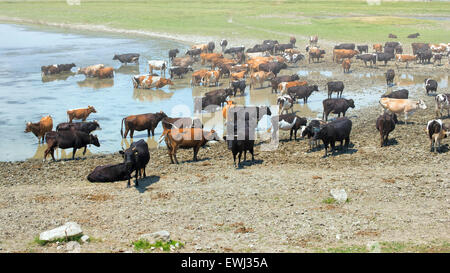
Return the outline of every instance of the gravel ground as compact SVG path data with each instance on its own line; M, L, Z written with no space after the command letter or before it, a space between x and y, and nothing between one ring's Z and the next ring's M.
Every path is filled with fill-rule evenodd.
M429 141L424 131L427 121L434 118L434 97L425 95L423 89L413 93L411 97L425 99L428 109L416 112L409 120L409 124L398 124L387 147L379 148L379 135L375 128L375 121L381 110L378 104L347 112L353 123L350 151L323 158L323 150L308 152L307 140L287 141L288 133L282 132L280 145L276 151L261 151L257 145L255 164L246 163L240 170L232 167L232 155L223 142L209 144L199 152L199 162L191 162L193 150L179 150L179 165L171 164L165 148L151 151L151 159L147 169L148 177L140 181L139 187L126 188L126 182L108 183L91 183L85 178L96 166L123 161L119 154L95 155L79 159L45 163L39 160L29 160L22 162L0 162L0 252L58 252L55 244L40 246L32 241L39 233L71 221L78 222L93 241L82 245L82 252L120 252L133 250L131 242L139 239L141 234L164 230L171 232L171 238L185 243L185 247L176 251L185 252L315 252L350 246L365 246L369 241L409 243L426 247L410 251L450 251L449 198L449 157L448 139L444 140L444 152L437 154L429 152ZM384 82L385 67L367 68L355 62L352 67L353 72L374 72L378 77L356 79L348 75L341 75L347 88L363 88ZM439 67L414 65L407 71L419 77L449 72L448 64ZM302 69L342 72L340 65L332 64L329 56L324 62L317 64L302 64ZM324 202L330 196L330 189L342 189L348 193L349 201L343 204L328 204ZM324 86L328 78L318 75L308 81ZM387 68L394 67L392 62Z

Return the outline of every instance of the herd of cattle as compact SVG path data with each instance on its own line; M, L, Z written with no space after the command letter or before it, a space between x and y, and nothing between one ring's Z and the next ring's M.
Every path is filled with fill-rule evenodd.
M219 79L229 78L229 87L213 90L198 98L194 98L195 112L208 111L216 111L221 108L226 127L226 132L223 138L232 152L235 166L239 166L243 152L245 162L247 150L254 157L253 150L258 123L264 115L271 116L273 135L274 139L278 130L287 130L297 141L297 131L309 140L310 150L318 146L318 141L322 139L327 157L329 144L334 153L336 140L348 149L353 121L345 117L347 110L356 106L353 100L342 98L344 83L340 81L327 82L328 99L323 100L323 113L322 120L313 120L308 123L307 119L296 115L293 110L294 105L300 98L306 104L310 96L319 90L318 85L309 85L307 81L300 81L298 74L278 76L281 70L288 68L288 65L306 59L304 55L295 47L296 39L292 36L288 44L281 44L274 40L266 40L246 50L244 46L230 47L225 39L220 42L222 53L214 52L215 43L195 45L185 53L185 57L177 57L178 49L169 49L169 61L161 60L148 60L149 74L131 76L134 88L161 88L166 85L174 85L173 81L191 72L191 86L219 86ZM214 130L206 131L199 119L189 117L170 118L162 111L158 113L149 113L124 117L121 123L121 137L126 138L128 134L133 138L134 131L147 130L149 137L161 122L164 131L158 143L165 141L171 162L178 164L176 153L179 148L192 148L194 152L193 160L197 161L198 150L210 140L222 140ZM59 148L73 148L73 160L77 149L84 148L84 155L87 145L101 146L97 136L90 133L101 128L97 121L86 122L87 117L96 111L92 105L86 108L67 110L68 122L59 124L53 132L53 119L49 116L44 117L37 123L28 122L25 132L33 132L39 140L48 144L44 154L44 161L50 153L54 161L54 149ZM450 44L436 44L412 43L413 55L404 54L401 42L386 42L384 46L380 44L372 45L373 53L369 53L369 45L341 44L334 46L332 58L333 62L341 63L345 74L350 71L352 57L374 66L378 62L386 62L394 60L397 67L402 61L407 67L410 62L429 63L432 58L440 62L443 56L449 56ZM138 177L146 175L145 168L151 158L147 143L141 140L133 143L128 149L120 151L124 159L123 163L97 167L88 177L88 181L107 182L127 180L129 187L132 172L135 172L136 186ZM379 102L385 111L376 121L376 127L380 134L380 146L386 145L389 135L395 128L398 114L404 114L406 124L408 116L418 110L427 108L423 100L409 100L409 90L403 89L384 94ZM246 106L236 105L230 98L237 95L237 91L244 95L248 81L252 90L257 85L263 88L264 82L269 81L272 92L279 93L277 101L279 115L273 117L269 106ZM437 118L428 122L427 129L432 149L440 149L441 140L450 134L450 125ZM114 68L98 64L78 69L76 73L100 79L114 77ZM317 45L318 41L317 36L312 36L306 49L309 62L319 62L327 53ZM442 110L446 109L450 117L450 94L436 94L436 118L442 117ZM41 70L43 77L71 70L76 64L70 64L42 66ZM136 53L114 55L113 59L125 64L139 62L140 55ZM437 92L437 81L427 78L424 82L426 93ZM385 73L387 86L392 86L396 74L392 68ZM193 66L196 62L211 68L193 71ZM339 115L335 120L328 122L328 117L330 113ZM167 69L171 78L164 77ZM337 98L332 98L333 91L337 94ZM83 121L72 123L73 119Z

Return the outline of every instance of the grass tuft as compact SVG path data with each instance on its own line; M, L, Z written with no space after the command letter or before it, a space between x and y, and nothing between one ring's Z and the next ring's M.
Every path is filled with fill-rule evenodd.
M153 248L151 247L157 248L161 248L165 251L170 251L170 246L176 246L177 242L179 244L178 248L184 247L184 244L178 241L171 240L167 242L159 241L154 242L153 244L148 241L149 240L141 239L140 240L132 242L133 246L136 251L143 250L147 250Z

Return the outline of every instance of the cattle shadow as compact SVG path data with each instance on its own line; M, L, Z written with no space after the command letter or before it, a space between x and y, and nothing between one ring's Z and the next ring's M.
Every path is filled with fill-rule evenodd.
M139 179L138 182L139 185L134 187L138 190L139 193L143 193L148 190L146 189L153 184L159 182L160 178L160 176L155 176L151 175L153 176L148 176L144 178Z
M388 139L387 143L382 146L384 147L395 146L399 144L397 140L395 138L391 138L389 139Z
M448 153L450 151L449 146L449 144L441 144L440 149L436 148L435 148L432 153L431 151L430 149L430 151L431 153L441 154L446 153Z
M264 161L260 159L258 160L250 161L252 160L241 161L239 165L238 166L237 170L241 170L244 169L244 166L261 165Z

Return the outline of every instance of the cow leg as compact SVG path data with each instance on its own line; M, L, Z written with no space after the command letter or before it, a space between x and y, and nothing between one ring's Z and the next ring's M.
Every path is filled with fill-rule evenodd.
M196 146L193 148L194 152L193 161L198 161L197 156L198 152L200 147L198 146Z
M134 131L133 129L130 129L130 138L133 139Z
M242 151L239 151L238 158L238 166L240 166L241 159Z
M236 169L237 167L236 162L236 158L237 152L234 152L233 150L233 161L234 161L233 165Z
M84 148L83 155L85 155L87 147L86 145Z
M74 160L74 157L76 153L77 148L73 148L73 151L72 160Z
M244 163L246 160L246 156L247 150L244 150Z
M253 164L254 160L254 150L253 145L250 150L249 150L252 156L252 160L251 160Z
M346 139L345 137L345 151L348 152L348 150L350 139L348 136Z
M176 164L180 164L179 163L176 156L177 147L174 146L172 150L172 154L174 158Z

